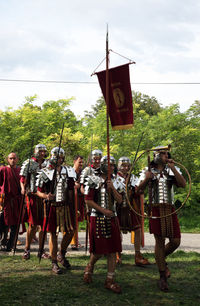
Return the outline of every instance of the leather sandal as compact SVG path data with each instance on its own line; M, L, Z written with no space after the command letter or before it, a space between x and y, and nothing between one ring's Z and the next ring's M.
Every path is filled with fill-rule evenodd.
M85 269L83 278L84 282L88 284L92 282L92 276L94 267L89 264L88 264Z
M142 254L137 254L139 255L135 255L135 265L140 266L150 265L150 261L149 263L148 259L143 257Z
M25 249L24 253L22 257L23 259L28 260L30 259L30 250Z
M54 272L56 274L62 274L63 272L62 271L56 262L52 262L52 272Z
M168 286L166 277L160 277L159 282L158 280L158 285L161 291L168 292L169 288Z
M71 268L71 265L67 259L59 253L57 257L58 262L60 262L64 268L69 269Z
M113 292L119 294L122 292L121 287L116 283L115 283L113 279L107 278L104 285L105 288L112 291Z
M41 255L41 258L46 259L51 259L51 256L47 253L44 251L43 251L42 256L40 251L39 250L37 256L39 259L40 255Z

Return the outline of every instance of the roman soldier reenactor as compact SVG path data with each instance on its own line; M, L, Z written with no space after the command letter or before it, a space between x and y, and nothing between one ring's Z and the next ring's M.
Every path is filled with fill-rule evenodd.
M150 265L148 259L144 258L140 251L141 243L141 218L132 210L130 208L127 202L126 195L126 185L128 177L128 173L131 167L131 160L127 157L121 157L118 162L118 174L117 172L118 181L120 180L124 187L123 194L123 200L121 204L117 206L117 213L119 220L120 226L120 230L124 233L130 232L134 231L135 235L134 243L135 253L135 264L138 266ZM128 185L129 195L131 203L132 203L137 211L140 212L140 202L141 194L137 193L137 184L138 178L133 174L131 174ZM121 258L120 253L118 258L116 262L121 263Z
M161 291L168 291L167 279L170 275L166 260L166 257L177 249L180 244L181 235L180 232L180 227L176 213L172 214L175 211L173 199L173 185L184 188L186 186L186 182L179 169L175 166L174 161L171 157L167 147L156 147L154 153L154 158L149 167L143 170L139 179L139 184L138 189L143 191L150 181L149 187L149 191L151 195L151 203L150 208L152 217L149 222L150 232L154 234L155 240L155 256L160 275L160 278L158 284ZM170 240L166 245L165 243L166 237Z
M90 260L85 269L84 276L84 283L91 283L94 266L98 259L104 255L107 255L108 271L104 287L115 293L121 293L121 288L114 280L114 275L116 263L116 252L121 252L121 242L119 224L116 212L116 202L121 203L122 201L122 196L115 187L115 182L113 174L116 167L116 163L114 158L110 156L110 164L111 180L107 180L108 164L107 156L104 156L101 160L101 164L100 168L101 172L100 176L93 174L87 177L87 183L85 187L85 203L91 208L90 223Z
M26 194L27 208L27 214L28 218L27 221L29 225L27 230L25 250L22 258L26 260L30 259L30 247L39 225L39 229L40 227L39 234L39 249L41 248L41 244L43 236L43 230L42 230L44 215L44 207L42 199L38 197L37 192L36 181L36 177L39 170L44 166L45 158L47 154L47 150L45 144L36 144L34 151L34 155L31 159L27 159L27 160L23 162L20 173L21 177L20 183L21 185L21 193ZM44 252L42 255L43 258L49 258L48 254ZM38 255L39 257L39 252Z
M62 271L58 265L58 261L68 270L71 266L65 256L68 246L74 234L75 226L75 215L73 194L75 177L76 177L75 171L72 167L62 166L65 158L65 153L63 149L58 147L56 147L51 150L51 156L46 167L40 170L37 177L36 187L37 185L37 195L41 198L45 200L45 208L46 214L44 220L44 228L47 221L47 230L50 234L49 244L50 254L52 262L52 271L57 274L61 274ZM63 235L59 252L57 255L58 249L58 244L57 239L60 231ZM53 181L54 177L56 181Z
M90 165L84 168L81 173L80 180L81 187L81 191L84 195L84 186L86 179L89 175L95 174L99 175L100 173L100 163L102 156L102 151L98 149L94 149L91 154L91 158Z

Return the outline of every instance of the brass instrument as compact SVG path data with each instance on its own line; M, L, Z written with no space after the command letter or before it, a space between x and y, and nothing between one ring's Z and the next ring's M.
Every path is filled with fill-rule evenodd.
M171 151L171 144L166 145L168 146L161 146L150 149L148 149L143 153L147 152L152 151Z

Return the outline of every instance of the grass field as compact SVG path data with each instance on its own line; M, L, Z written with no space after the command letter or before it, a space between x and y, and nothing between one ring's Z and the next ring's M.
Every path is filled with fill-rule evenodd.
M23 261L20 256L0 256L0 305L100 305L200 305L200 254L196 253L186 253L179 251L171 255L168 261L172 275L169 281L170 292L166 293L159 291L157 287L158 274L153 254L145 254L153 264L145 268L140 268L133 265L133 255L123 255L123 264L116 271L116 280L122 287L123 291L121 295L117 295L103 288L106 272L106 259L102 258L97 264L93 278L93 283L89 285L84 284L82 280L84 268L88 261L88 256L69 257L72 268L70 271L66 271L61 275L55 275L51 273L49 260L42 260L39 265L37 256L32 256L29 261Z

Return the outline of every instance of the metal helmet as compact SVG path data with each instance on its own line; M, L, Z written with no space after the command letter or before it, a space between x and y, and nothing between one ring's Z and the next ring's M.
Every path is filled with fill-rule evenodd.
M167 147L161 146L157 146L153 152L154 159L153 159L155 164L158 164L162 162L161 155L161 153L166 153L167 151L168 155L168 158L172 157L171 156L169 152L170 148L169 146Z
M100 169L102 173L107 174L108 170L108 160L107 156L103 156L101 159L100 164ZM110 165L114 165L115 166L115 170L114 170L116 173L116 161L114 157L112 156L110 156Z
M45 145L43 144L38 144L35 146L34 153L35 157L38 158L39 156L39 151L45 151L46 152L45 156L46 158L47 153L47 149Z
M118 170L121 170L122 165L124 164L128 164L130 168L131 164L131 160L127 157L123 156L124 157L120 157L118 161Z
M56 164L56 161L58 157L58 153L59 153L59 157L63 157L63 162L65 157L65 152L62 148L56 147L54 147L51 151L51 156L49 160L50 163L54 165Z
M91 156L91 161L94 162L95 162L94 157L98 157L102 158L102 151L98 149L96 149L92 151Z

